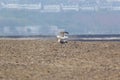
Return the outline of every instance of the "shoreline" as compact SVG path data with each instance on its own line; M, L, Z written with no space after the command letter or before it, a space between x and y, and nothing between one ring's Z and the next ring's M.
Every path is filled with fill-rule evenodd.
M79 38L77 39L69 38L68 41L72 41L81 42L120 42L120 41L119 37L118 39L116 38L109 38L111 39L107 38L106 39L96 38ZM46 40L51 41L52 40L57 41L57 38L0 38L0 40Z

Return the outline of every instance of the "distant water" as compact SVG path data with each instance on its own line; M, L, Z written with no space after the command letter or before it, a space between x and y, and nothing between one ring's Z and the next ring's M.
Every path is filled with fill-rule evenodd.
M109 34L107 35L69 35L69 39L67 40L74 41L120 41L120 34ZM54 35L36 35L24 36L20 35L18 36L0 36L1 39L15 39L16 41L16 39L20 40L24 39L22 40L27 39L29 40L30 39L49 39L47 40L52 39L56 39L56 36Z
M120 34L109 34L107 35L74 35L70 36L70 40L77 41L120 41Z

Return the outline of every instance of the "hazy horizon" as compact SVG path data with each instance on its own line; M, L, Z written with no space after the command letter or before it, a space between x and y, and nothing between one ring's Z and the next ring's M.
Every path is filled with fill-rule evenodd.
M56 0L45 0L47 1L41 0L27 0L23 1L19 0L1 0L0 3L0 36L13 35L56 35L58 32L63 31L68 31L71 35L90 34L120 34L120 1L118 0Z

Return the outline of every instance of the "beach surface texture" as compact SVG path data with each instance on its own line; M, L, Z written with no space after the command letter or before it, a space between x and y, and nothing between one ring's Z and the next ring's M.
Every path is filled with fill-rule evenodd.
M120 42L116 42L96 41L90 42L88 41L84 42L80 41L74 42L76 41L70 41L66 44L61 44L54 40L0 40L0 80L120 80Z

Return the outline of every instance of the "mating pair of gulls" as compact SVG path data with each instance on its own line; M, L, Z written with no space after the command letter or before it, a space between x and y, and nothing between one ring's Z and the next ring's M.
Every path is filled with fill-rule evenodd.
M67 34L70 34L67 32L62 31L64 32L60 32L58 36L57 34L57 38L58 42L64 44L62 43L67 43L68 42L68 38Z

